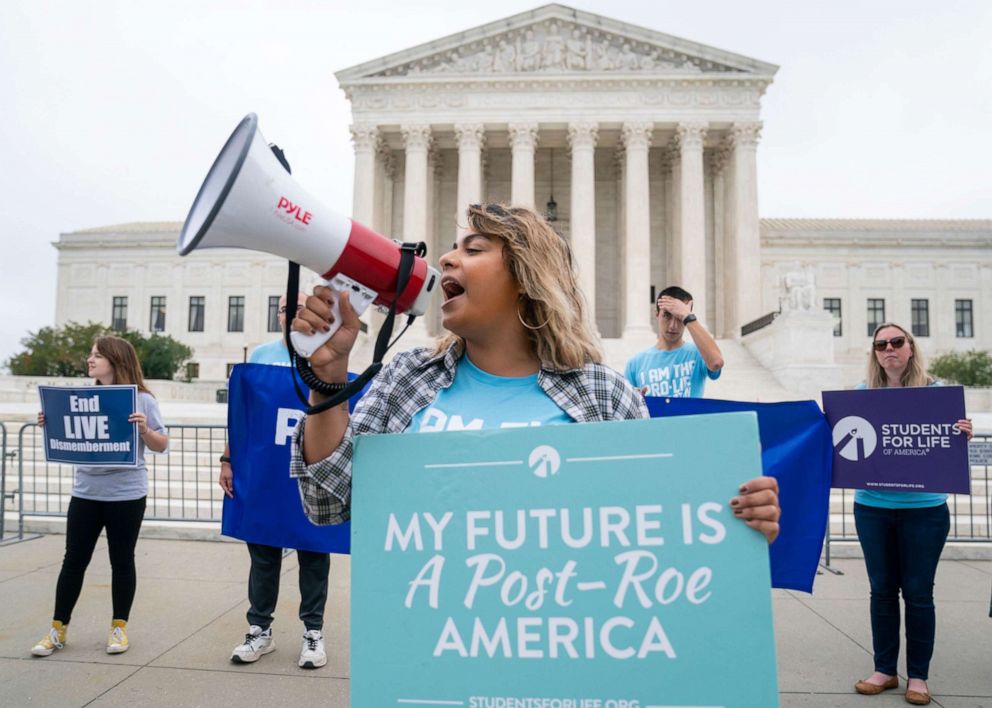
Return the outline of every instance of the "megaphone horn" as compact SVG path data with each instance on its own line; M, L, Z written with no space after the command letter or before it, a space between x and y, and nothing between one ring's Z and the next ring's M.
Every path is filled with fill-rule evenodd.
M439 282L439 272L417 256L407 284L401 293L396 292L401 253L399 244L325 206L297 184L275 157L259 131L257 115L249 114L240 122L213 163L191 207L177 243L177 251L182 257L200 248L238 248L261 251L291 260L321 275L336 293L348 288L352 305L360 315L371 304L389 306L396 298L398 314L423 315ZM333 305L335 317L330 331L308 336L292 332L293 345L302 356L309 357L341 326L336 296Z

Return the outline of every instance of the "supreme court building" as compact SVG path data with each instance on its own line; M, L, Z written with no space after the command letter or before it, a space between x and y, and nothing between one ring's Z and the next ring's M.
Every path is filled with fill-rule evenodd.
M335 76L352 105L355 160L353 218L393 238L427 242L432 263L456 238L468 204L492 200L530 206L554 219L554 226L572 245L581 282L611 364L621 366L626 357L653 341L653 288L678 283L693 293L699 318L721 339L749 344L741 329L797 299L798 288L787 292L792 276L804 273L805 307L831 312L825 357L862 362L872 325L889 319L911 325L926 352L992 347L992 242L992 221L815 220L759 219L756 152L761 136L761 98L777 72L775 65L560 5L548 5L343 70ZM173 249L181 223L106 227L60 235L57 322L94 320L146 328L171 334L194 347L201 378L220 379L245 349L272 338L274 302L284 287L284 267L276 258L250 252L199 251L180 260ZM423 343L440 332L437 302L399 347Z

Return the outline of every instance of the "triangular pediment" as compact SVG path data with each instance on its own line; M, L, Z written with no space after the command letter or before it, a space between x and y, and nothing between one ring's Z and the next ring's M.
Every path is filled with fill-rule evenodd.
M742 74L772 78L777 66L630 24L556 4L552 4L402 51L338 72L337 77L342 85L367 79L465 77L491 78L571 74L576 75Z

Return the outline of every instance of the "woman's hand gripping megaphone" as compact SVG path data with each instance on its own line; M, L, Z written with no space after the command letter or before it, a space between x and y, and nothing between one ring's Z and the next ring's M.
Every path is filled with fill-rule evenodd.
M305 308L297 314L292 323L292 332L307 336L329 335L326 341L309 355L310 365L319 378L329 383L346 381L349 357L360 331L360 322L358 314L351 303L349 290L336 291L327 286L317 286L307 299Z

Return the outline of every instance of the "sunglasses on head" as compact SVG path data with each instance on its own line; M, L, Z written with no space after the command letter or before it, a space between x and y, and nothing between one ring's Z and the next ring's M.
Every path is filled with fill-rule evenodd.
M872 345L875 351L881 352L886 350L887 347L890 343L894 349L901 349L908 339L904 336L898 336L887 340L875 340Z

